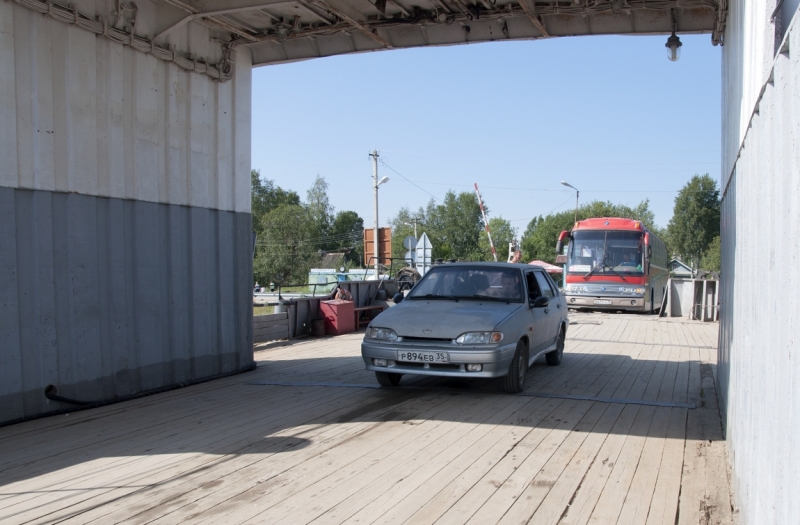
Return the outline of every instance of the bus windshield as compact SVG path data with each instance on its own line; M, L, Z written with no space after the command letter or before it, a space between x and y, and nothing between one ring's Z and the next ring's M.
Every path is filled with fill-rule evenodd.
M591 272L595 274L618 274L643 275L644 260L642 247L643 233L630 231L616 231L586 230L573 232L573 238L570 245L567 267L568 272L574 274L585 274Z

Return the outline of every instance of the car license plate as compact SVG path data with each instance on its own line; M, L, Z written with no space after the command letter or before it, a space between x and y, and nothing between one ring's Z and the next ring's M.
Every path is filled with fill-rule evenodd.
M439 364L445 364L449 363L449 355L445 352L420 352L400 351L397 356L397 361L412 362L430 363Z
M613 302L610 300L594 300L594 304L610 305Z

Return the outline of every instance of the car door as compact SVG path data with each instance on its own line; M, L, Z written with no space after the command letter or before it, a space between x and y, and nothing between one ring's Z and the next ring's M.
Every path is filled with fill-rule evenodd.
M549 299L549 306L543 309L544 313L546 317L545 322L546 331L545 342L545 346L550 346L555 342L558 332L562 311L562 307L560 298L550 285L550 281L542 270L533 272L542 295Z
M545 272L547 279L551 286L558 304L557 308L559 316L558 317L558 326L565 322L568 322L568 307L566 299L553 279L549 274Z
M538 281L535 276L535 272L533 270L525 272L525 277L527 292L527 305L530 322L528 333L530 341L530 349L529 353L531 358L548 346L548 338L549 332L548 325L549 311L545 311L550 307L533 307L533 302L543 294L540 288Z

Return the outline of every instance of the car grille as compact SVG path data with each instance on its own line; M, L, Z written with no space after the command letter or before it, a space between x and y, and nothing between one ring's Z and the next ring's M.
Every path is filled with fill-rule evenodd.
M454 370L459 371L461 365L457 364L435 364L431 363L427 366L429 370ZM398 366L402 366L404 368L417 368L422 369L426 367L424 363L409 362L397 361Z
M453 339L447 338L438 338L422 337L418 337L402 336L403 342L413 342L417 341L426 342L442 342L451 343Z

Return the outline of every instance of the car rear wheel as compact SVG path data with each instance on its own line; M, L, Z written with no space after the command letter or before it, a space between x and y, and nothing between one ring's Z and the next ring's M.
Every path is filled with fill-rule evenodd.
M552 366L556 366L560 364L562 360L563 352L565 344L565 336L563 328L560 328L559 333L557 340L557 346L556 350L550 352L545 355L547 364Z
M402 375L403 374L395 373L379 372L375 372L376 378L380 385L387 387L399 386Z
M528 350L527 345L524 340L520 340L517 344L516 351L508 373L505 378L504 383L504 388L507 393L518 393L524 391L524 384L528 369Z

